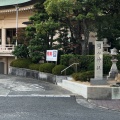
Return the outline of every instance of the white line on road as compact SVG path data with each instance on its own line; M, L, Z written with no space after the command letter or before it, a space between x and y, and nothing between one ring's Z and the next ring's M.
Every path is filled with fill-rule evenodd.
M71 97L71 95L41 95L37 94L33 94L31 95L0 95L0 97Z

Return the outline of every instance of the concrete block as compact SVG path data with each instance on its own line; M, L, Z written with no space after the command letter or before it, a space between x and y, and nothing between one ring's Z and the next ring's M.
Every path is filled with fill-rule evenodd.
M79 95L81 95L85 98L87 98L87 90L88 86L86 85L80 84L72 81L64 80L63 79L61 86L66 89L71 91L71 92L75 93Z
M99 79L93 78L92 77L90 81L91 85L107 85L108 83L107 84L107 80L108 79L104 78Z
M88 85L75 82L74 81L62 80L62 83L61 84L57 84L64 88L71 91L72 92L79 95L83 96L84 98L91 99L112 99L112 93L111 88L110 86L102 85L100 86L96 85L98 86L92 85Z
M111 99L112 96L111 89L110 87L104 87L106 86L101 87L97 86L96 87L92 86L93 87L88 87L88 93L87 91L88 97L88 99Z
M112 90L112 99L120 99L120 87L113 87L111 88Z
M61 80L66 80L68 78L66 76L62 76L58 75L60 76L56 75L56 81L57 83L61 83L63 81Z

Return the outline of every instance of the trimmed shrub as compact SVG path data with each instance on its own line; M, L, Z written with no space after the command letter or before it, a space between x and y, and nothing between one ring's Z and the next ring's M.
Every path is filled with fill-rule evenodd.
M40 64L30 64L29 67L29 69L34 70L40 71L39 70L39 68Z
M75 79L73 80L80 81L87 81L87 76L86 78L85 72L81 72L83 73L76 73L72 74L72 77Z
M79 80L79 76L77 76L81 73L74 73L70 76L72 76L76 82L77 81Z
M23 68L29 68L29 65L32 63L30 59L25 59L19 58L21 59L17 59L11 62L10 65L10 66L14 67Z
M64 72L61 74L61 71L67 67L63 65L56 65L52 70L52 74L57 75L62 75L65 74ZM66 70L66 75L69 75L73 73L73 69L71 68L69 68Z
M86 73L85 71L86 78L87 76L87 81L90 81L91 78L94 78L94 71L87 71Z
M94 71L88 71L86 72L81 72L72 74L72 78L73 76L74 80L79 81L85 81L83 82L88 81L89 81L91 80L89 79L94 77Z
M40 64L39 67L40 72L52 73L52 69L56 66L55 65L54 63L42 63L44 64Z

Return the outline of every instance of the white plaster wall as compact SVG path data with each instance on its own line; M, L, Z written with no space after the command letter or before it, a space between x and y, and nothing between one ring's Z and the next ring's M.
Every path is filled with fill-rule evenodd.
M0 14L0 28L16 28L16 13L14 12L12 13ZM18 14L18 27L26 27L26 25L22 24L24 22L29 20L29 18L33 13L31 11L27 11L21 12L21 10Z

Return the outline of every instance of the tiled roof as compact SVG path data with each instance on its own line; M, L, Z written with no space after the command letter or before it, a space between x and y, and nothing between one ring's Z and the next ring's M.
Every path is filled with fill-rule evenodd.
M0 0L0 7L7 6L11 5L20 4L31 1L32 0Z
M14 8L10 8L12 9L6 9L0 10L0 14L7 13L17 12L16 11L16 9ZM33 9L33 5L29 5L31 6L20 7L19 10L19 12L22 11L20 12L25 11L29 11Z

